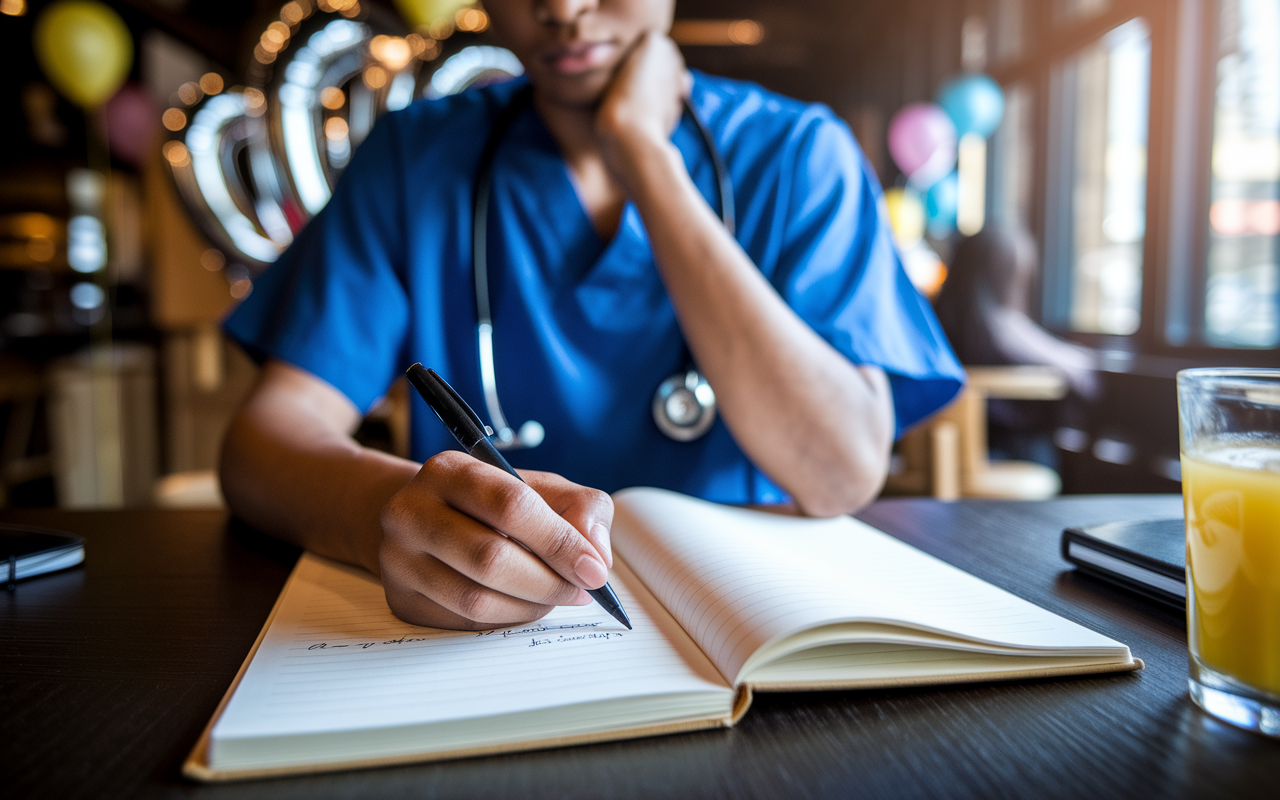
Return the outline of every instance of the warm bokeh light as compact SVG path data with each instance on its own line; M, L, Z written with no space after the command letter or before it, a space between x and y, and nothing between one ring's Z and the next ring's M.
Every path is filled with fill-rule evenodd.
M443 40L452 36L455 31L454 20L446 18L432 22L427 28L428 37L437 40Z
M0 0L0 14L11 16L23 16L27 10L27 5L25 0Z
M224 82L221 76L216 73L210 72L202 76L199 81L199 87L206 95L215 95L221 93L224 88Z
M187 121L187 116L182 110L175 108L170 108L165 111L162 116L162 123L165 128L170 131L175 132L181 131L186 125Z
M435 39L421 35L417 33L407 35L406 40L414 56L424 61L429 61L433 60L439 56L441 49L439 44Z
M478 8L464 8L456 12L455 21L457 29L464 32L479 33L489 28L489 18L486 12Z
M248 296L252 290L252 280L242 278L231 283L229 289L231 296L235 299L239 300Z
M318 4L321 10L340 13L348 18L356 16L360 11L360 6L358 0L319 0Z
M56 244L52 238L42 236L28 240L26 247L26 251L29 258L33 261L39 263L46 263L52 260L56 252Z
M181 85L176 92L179 100L187 106L191 106L197 103L203 97L203 92L199 84L193 81L189 81Z
M414 54L410 45L406 39L387 35L377 35L369 42L370 54L392 72L397 72L403 69L412 59Z
M47 238L55 236L58 230L56 222L52 216L37 212L29 212L9 217L10 230L20 237L29 238Z
M269 28L261 35L259 44L266 51L272 53L278 53L288 41L288 36L273 28ZM282 23L271 23L276 26Z
M763 28L757 21L747 19L733 21L728 28L728 37L732 43L740 45L756 45L763 39Z
M288 25L296 25L309 15L310 8L309 4L306 9L299 2L294 1L286 3L281 9L280 14L280 19Z
M266 99L264 94L261 90L254 87L248 87L243 90L246 112L251 116L259 116L265 111Z
M163 145L162 152L167 161L174 167L184 167L190 164L190 158L189 151L183 143L176 141L170 141Z
M342 108L346 101L345 94L342 89L332 86L328 86L321 90L319 97L322 106L329 110L338 110Z
M332 117L325 122L324 127L324 133L327 139L331 141L338 141L345 140L349 135L349 130L347 122L339 117Z
M264 64L270 64L274 62L276 58L276 53L265 49L260 41L254 48L254 57L257 62Z
M200 262L203 268L211 272L216 272L222 270L225 265L225 258L221 251L215 248L208 248L201 253Z
M765 33L763 26L757 21L749 19L728 20L724 19L678 19L673 23L670 34L672 39L679 44L687 46L749 46L758 44L763 40Z
M368 88L376 90L382 88L387 83L387 74L385 70L377 66L370 66L364 71L363 78L364 83Z

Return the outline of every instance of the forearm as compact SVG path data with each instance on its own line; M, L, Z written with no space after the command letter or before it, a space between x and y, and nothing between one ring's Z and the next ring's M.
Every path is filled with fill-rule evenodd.
M790 309L721 224L689 178L677 151L664 141L642 157L627 159L631 168L624 180L648 231L655 258L685 336L701 370L715 390L720 411L747 455L794 497L802 509L817 516L851 511L873 498L884 480L893 427L888 383L879 369L856 367L818 335Z
M343 431L297 407L283 407L269 398L254 398L235 419L224 442L220 470L223 490L233 513L260 530L298 544L321 555L364 567L375 575L379 574L378 548L382 537L379 515L387 500L413 478L420 465L360 446Z

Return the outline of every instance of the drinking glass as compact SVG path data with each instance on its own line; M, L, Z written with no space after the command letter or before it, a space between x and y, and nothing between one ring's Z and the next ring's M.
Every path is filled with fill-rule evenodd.
M1280 369L1192 369L1177 373L1183 494L1187 544L1187 609L1191 698L1207 712L1229 723L1280 738Z

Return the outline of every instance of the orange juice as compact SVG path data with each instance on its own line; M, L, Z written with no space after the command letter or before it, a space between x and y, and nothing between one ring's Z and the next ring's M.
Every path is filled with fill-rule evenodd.
M1228 446L1182 454L1182 478L1187 531L1188 621L1191 652L1208 668L1255 688L1280 697L1280 446Z

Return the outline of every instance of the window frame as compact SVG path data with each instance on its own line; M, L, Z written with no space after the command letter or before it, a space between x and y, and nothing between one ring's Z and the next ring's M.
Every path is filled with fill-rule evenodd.
M1208 222L1220 0L1114 0L1109 7L1093 15L1063 23L1055 21L1054 4L1030 0L1024 3L1021 56L992 66L988 71L1006 90L1021 84L1029 89L1032 120L1032 193L1029 223L1041 246L1041 273L1036 306L1041 323L1062 336L1106 351L1170 358L1178 362L1251 366L1277 366L1280 345L1270 348L1224 348L1205 344L1204 297L1210 241ZM1125 336L1074 332L1069 329L1073 275L1071 207L1074 179L1074 110L1054 80L1061 64L1126 22L1140 16L1150 29L1151 55L1146 192L1146 231L1144 236L1140 320L1137 332ZM988 177L994 177L1002 155L994 152ZM994 14L999 6L993 1L988 12Z

